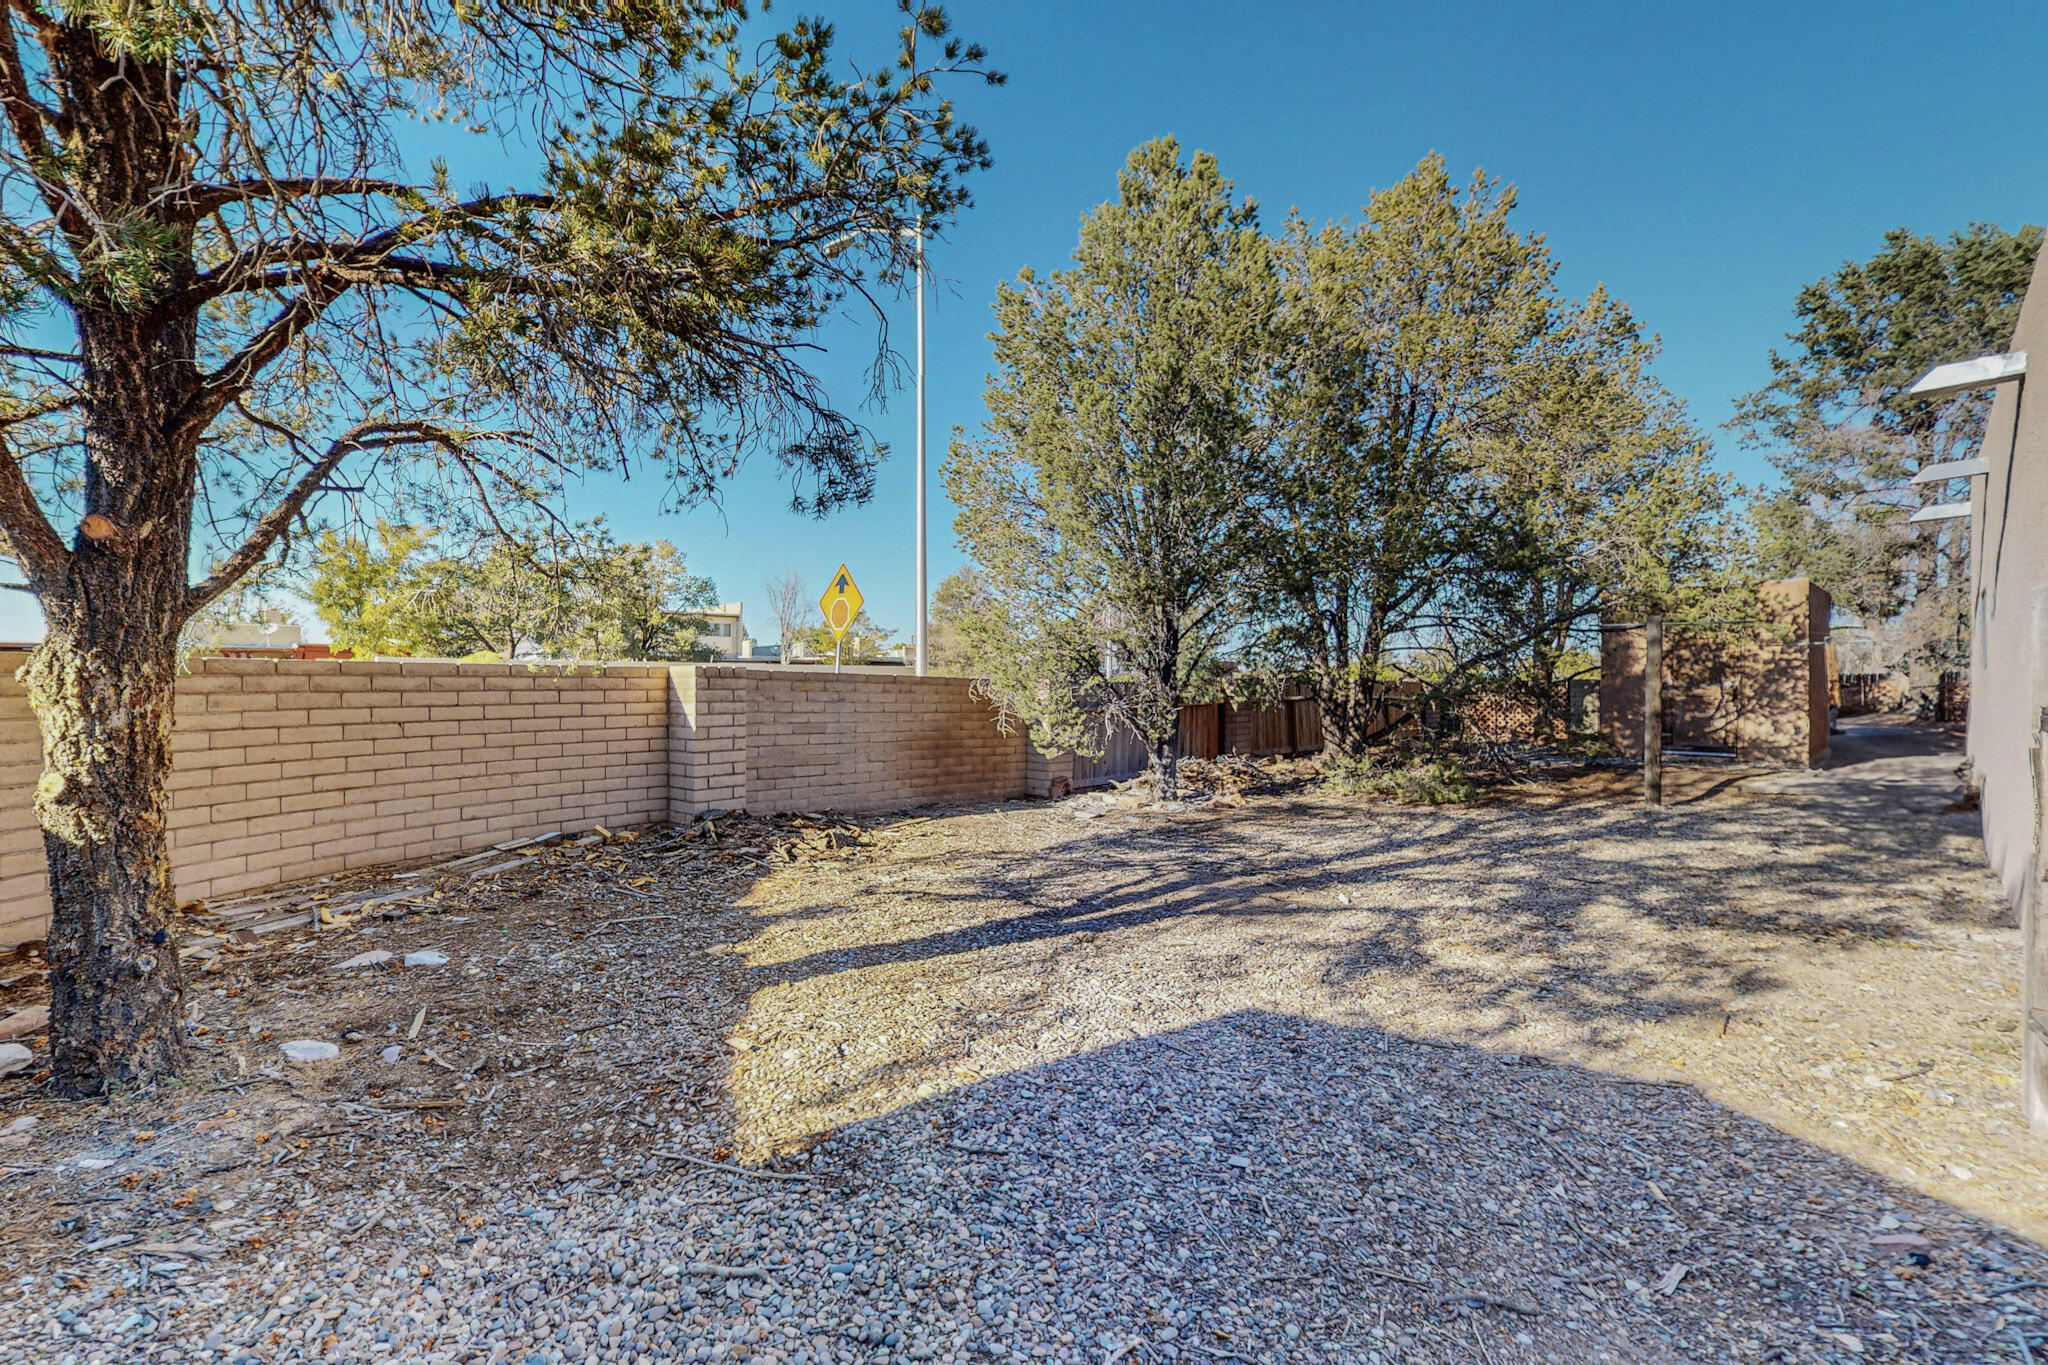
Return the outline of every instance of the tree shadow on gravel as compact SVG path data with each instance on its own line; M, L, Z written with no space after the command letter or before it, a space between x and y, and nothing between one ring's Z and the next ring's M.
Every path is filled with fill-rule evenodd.
M1083 934L1117 936L1200 922L1258 931L1262 921L1287 921L1324 945L1331 984L1387 972L1580 1021L1609 1017L1665 1018L1722 1011L1730 997L1771 988L1777 952L1836 949L1920 932L1922 924L1986 927L1994 918L1968 896L1930 905L1908 887L1954 871L1940 838L1968 832L1966 815L1860 815L1835 803L1821 813L1790 799L1728 797L1690 810L1653 812L1612 804L1441 811L1323 801L1190 816L1107 833L1085 828L1064 843L1018 856L960 860L891 891L903 902L877 933L830 949L779 958L773 931L749 945L757 980L767 986L878 966L931 961ZM1462 961L1427 929L1447 914L1459 915L1458 943L1474 952ZM816 915L842 915L859 904L815 905ZM1644 936L1663 942L1652 956L1642 952Z
M855 1189L874 1181L917 1203L920 1234L950 1240L937 1290L989 1308L978 1335L1018 1351L1051 1342L1041 1311L1169 1358L1276 1361L1313 1347L1339 1359L1404 1361L2010 1359L2019 1340L2040 1341L2048 1253L2033 1243L1677 1086L1629 1081L1595 1071L1260 1010L1247 1010L960 1087L840 1132L823 1154L849 1162Z
M1867 945L1995 924L2003 917L1951 840L1970 837L1969 817L1888 796L1870 805L1800 793L1727 793L1696 807L1656 812L1609 800L1426 809L1298 795L1232 810L1072 822L1062 806L1023 807L1001 817L1021 824L983 846L967 833L943 852L856 866L826 883L781 882L765 888L756 933L741 946L752 1002L747 1027L770 1055L754 1062L780 1111L826 1127L988 1071L1013 1068L1246 1007L1280 1005L1346 1021L1368 1018L1420 1034L1523 1050L1614 1052L1645 1026L1723 1029L1743 1000L1781 989ZM1931 783L1924 771L1903 784L1924 797Z

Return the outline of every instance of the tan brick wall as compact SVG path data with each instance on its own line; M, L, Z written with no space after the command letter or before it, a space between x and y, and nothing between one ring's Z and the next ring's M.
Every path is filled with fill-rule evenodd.
M669 740L669 807L676 817L708 810L750 808L747 764L749 719L746 678L752 670L679 665L670 669Z
M404 859L466 853L510 838L675 817L707 809L873 811L940 801L1010 797L1026 791L1025 746L1021 733L1003 736L966 681L883 672L706 665L477 665L425 660L375 662L201 659L179 680L169 821L173 871L181 898L225 897L281 882ZM47 884L31 800L41 769L39 737L19 681L20 652L0 652L0 946L38 935L47 923Z
M1026 759L1026 790L1029 795L1039 797L1051 797L1071 794L1074 786L1076 760L1075 755L1069 752L1046 754L1033 745L1028 745Z
M420 660L365 662L206 659L180 682L171 789L171 848L181 896L200 898L387 861L465 851L514 837L663 818L667 807L667 670L644 665L574 666L473 665Z
M170 847L178 894L187 899L226 896L284 881L397 860L471 851L507 839L600 824L664 819L668 805L667 667L478 665L426 660L360 662L207 659L179 678L170 793ZM22 655L0 656L0 944L36 935L47 921L47 888L30 802L40 770L39 740L16 674Z
M47 876L41 835L34 818L32 801L41 770L40 735L25 698L25 689L14 675L26 657L21 651L0 651L0 945L9 945L41 935L48 918Z
M1022 731L1001 734L989 703L973 695L970 679L920 678L891 669L830 671L776 666L702 665L678 667L677 706L688 714L671 731L690 730L676 812L739 806L757 813L811 810L874 811L931 803L1022 795L1026 789L1026 745Z

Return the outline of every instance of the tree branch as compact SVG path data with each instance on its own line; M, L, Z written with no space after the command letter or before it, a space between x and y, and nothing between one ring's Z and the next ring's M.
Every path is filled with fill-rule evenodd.
M68 233L78 236L86 226L75 204L45 181L40 169L53 158L47 130L56 125L61 136L69 122L34 99L15 35L14 14L20 13L42 32L55 27L52 20L22 0L0 5L0 103L43 201Z
M195 221L228 206L243 202L376 195L399 197L418 192L417 188L404 182L371 177L316 176L278 179L250 178L223 184L193 185L176 204L176 211L187 221Z
M221 264L202 273L165 306L187 311L215 298L234 293L279 287L321 271L341 269L390 269L400 277L394 283L419 278L431 280L454 278L470 272L449 264L393 254L420 245L452 228L488 220L514 207L546 209L556 206L556 196L534 193L507 193L466 201L394 224L352 241L297 237L281 241L261 241L240 251ZM447 219L447 227L431 226L434 219Z
M196 441L222 410L244 392L257 373L274 360L349 287L344 281L327 279L310 282L304 292L284 305L262 329L234 355L202 380L197 391L168 426L175 441Z
M358 424L336 439L256 525L247 539L202 582L188 588L185 606L188 615L199 610L260 564L316 491L349 455L365 450L417 444L441 445L460 454L465 443L455 434L429 423L369 421Z
M0 532L4 532L8 548L19 561L32 586L53 583L62 577L71 555L45 515L17 459L4 438L0 436Z

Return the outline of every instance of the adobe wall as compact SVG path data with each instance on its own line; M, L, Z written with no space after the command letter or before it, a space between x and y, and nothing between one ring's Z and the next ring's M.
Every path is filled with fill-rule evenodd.
M1759 589L1760 625L1753 630L1722 628L1713 631L1672 623L1664 631L1663 706L1674 746L1694 744L1731 747L1739 761L1812 765L1828 754L1829 678L1826 653L1832 600L1804 578L1762 584ZM1599 711L1599 730L1620 756L1640 757L1643 747L1644 632L1638 627L1603 629Z

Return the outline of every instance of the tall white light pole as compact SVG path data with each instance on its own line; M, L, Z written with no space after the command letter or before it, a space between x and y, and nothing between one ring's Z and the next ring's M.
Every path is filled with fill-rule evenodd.
M915 230L916 284L916 415L915 586L917 601L915 633L915 675L921 677L928 675L927 515L927 482L925 367L925 253L921 217Z
M928 675L927 470L925 403L925 244L921 215L915 227L898 229L900 236L914 241L916 276L916 409L917 425L915 445L916 480L915 505L915 589L917 602L914 638L915 674L920 677ZM825 247L826 254L836 256L866 233L854 232L839 237Z

